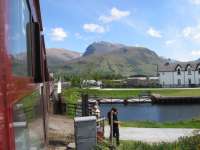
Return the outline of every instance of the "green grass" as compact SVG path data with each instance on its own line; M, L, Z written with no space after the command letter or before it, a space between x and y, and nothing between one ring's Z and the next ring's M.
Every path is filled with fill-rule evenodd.
M34 92L31 94L23 98L20 102L22 105L23 103L23 109L25 112L26 117L29 123L31 121L35 118L36 112L34 111L34 107L38 104L38 102L40 99L40 95L38 91Z
M168 89L164 90L158 90L152 91L152 93L159 94L163 96L200 96L200 89Z
M92 96L96 96L102 98L100 97L113 98L127 98L137 96L142 92L142 90L140 91L141 90L136 91L132 90L100 90L88 89L84 89L86 90L81 90L86 93L87 93Z
M124 141L120 142L122 143L118 149L121 150L200 150L200 135L196 135L198 136L188 137L184 137L180 138L178 142L170 143L164 143L153 144L149 144L141 142Z
M81 89L77 88L71 88L64 90L62 94L65 100L65 102L73 103L77 103L78 99L82 98L81 97Z
M151 88L147 89L148 88L142 89L138 89L116 90L105 90L87 89L72 88L64 90L63 95L65 99L69 102L76 103L77 100L80 99L81 93L88 93L90 97L91 96L96 96L100 98L121 98L123 99L138 96L141 94L139 93L147 92L147 91L153 94L159 94L163 96L200 96L200 89L170 89L154 88L156 89Z
M121 126L124 127L131 127L148 128L195 128L200 129L200 119L190 119L192 120L187 120L175 122L165 122L163 123L151 121L130 121L122 122Z
M70 89L65 89L62 94L66 103L72 103L76 104L78 100L82 99L81 98L81 94L83 93L87 93L90 96L95 96L99 98L113 98L126 99L132 97L138 97L141 93L146 92L154 93L156 94L160 94L163 96L200 96L200 89L171 89L153 88L148 88L142 89L144 88L138 89L133 89L119 90L121 89L115 90L106 90L100 89L102 90L92 89L88 89L72 88L68 88ZM69 109L69 115L70 113L72 117L74 115L73 110L71 112Z
M194 135L196 136L188 137L181 137L177 142L169 143L165 142L153 144L143 143L145 142L129 141L120 141L120 143L121 143L119 147L117 147L117 150L200 150L200 135ZM110 143L106 142L102 144L99 144L96 149L97 150L109 150L108 146L109 144Z

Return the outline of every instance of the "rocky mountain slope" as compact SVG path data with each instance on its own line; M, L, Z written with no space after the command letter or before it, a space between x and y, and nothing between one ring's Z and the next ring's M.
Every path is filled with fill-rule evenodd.
M117 74L120 74L124 76L138 74L155 75L157 67L156 64L164 63L166 60L160 57L154 52L153 51L146 48L141 47L125 46L127 45L109 43L107 42L95 42L88 46L88 47L82 57L69 61L63 66L63 70L67 72L80 73L102 72L109 72Z

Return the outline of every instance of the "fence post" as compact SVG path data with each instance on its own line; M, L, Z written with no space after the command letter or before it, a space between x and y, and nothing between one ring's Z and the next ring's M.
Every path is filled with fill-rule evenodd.
M89 105L88 98L88 94L83 94L81 95L82 99L82 116L89 116Z
M110 116L111 114L110 119L111 122L110 127L110 142L111 146L110 144L110 150L115 150L115 148L113 138L113 111L111 111Z

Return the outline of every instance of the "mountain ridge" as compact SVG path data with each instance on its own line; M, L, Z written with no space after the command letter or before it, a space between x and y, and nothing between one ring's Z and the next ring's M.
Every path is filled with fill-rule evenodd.
M109 72L117 74L121 74L125 76L130 75L136 74L140 74L155 75L156 73L156 64L163 63L167 60L160 58L154 51L153 51L147 48L141 47L128 46L121 44L117 44L106 42L95 42L91 44L90 44L83 55L83 56L73 60L66 62L64 66L63 65L63 70L67 70L67 71L81 74L85 72L91 73L92 72Z
M82 54L78 52L61 48L47 48L46 51L48 65L50 72L58 72L70 74L81 74L102 73L121 74L122 76L139 75L137 74L150 75L157 75L157 65L163 64L167 62L172 63L179 63L180 61L169 59L164 58L157 55L154 51L144 47L127 46L123 44L113 43L102 41L100 42L95 42L89 45L84 53ZM23 62L26 61L25 54L21 54L17 54L14 56L12 56L15 63L17 67L26 63ZM200 59L196 60L190 62L199 62Z

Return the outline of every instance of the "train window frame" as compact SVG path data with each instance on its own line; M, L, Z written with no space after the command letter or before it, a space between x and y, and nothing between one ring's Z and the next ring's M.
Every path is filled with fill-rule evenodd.
M31 13L31 8L29 0L25 0L27 1L27 3L30 13L30 18L29 27L27 27L27 30L29 30L27 38L29 42L28 45L30 50L29 51L29 55L27 57L28 60L29 58L29 63L31 75L30 75L33 79L35 83L41 83L43 81L42 78L42 64L41 51L42 53L41 44L40 25L39 23L34 21L33 15ZM37 35L37 39L36 37ZM26 53L28 54L28 52Z
M41 56L42 56L41 39L40 28L40 24L37 22L33 22L31 23L31 27L32 31L31 29L32 47L33 61L32 66L33 64L33 75L34 81L35 83L39 83L43 82L43 78L42 73L43 69L42 68L43 60Z
M29 30L26 32L27 44L27 66L28 64L27 68L28 74L30 77L33 77L33 55L32 42L31 33L32 35L31 30L31 25L30 28L26 27L26 30ZM31 7L29 1L30 0L26 0L26 2L29 12L29 24L32 23L32 16Z
M8 38L7 43L8 41L7 45L9 49L9 53L12 64L12 74L15 76L23 77L27 77L29 78L33 77L32 55L32 46L31 48L32 42L30 37L31 31L32 30L26 26L31 23L32 15L31 7L29 1L30 0L23 0L15 3L20 4L14 7L14 10L12 7L14 6L10 6L8 23ZM18 21L16 26L12 24L15 23L13 14L15 15L18 13L23 13L22 17L21 20L26 17L26 19L24 22ZM14 57L21 53L23 58L23 55L25 59L24 59L20 62L22 60L14 59L16 58ZM24 48L23 49L19 51L17 50L19 46L19 45L15 45L15 43L21 43L21 46ZM23 36L19 34L16 35L16 37L15 36L16 33L22 32L22 30L24 31L23 34ZM22 38L24 39L18 39L19 41L13 41L13 39L17 39L18 38L15 37ZM18 64L18 67L16 68L13 66ZM20 66L22 64L21 63L25 66ZM11 24L13 26L9 27ZM19 66L18 63L19 61L20 63ZM9 4L12 5L16 5L14 4ZM9 46L9 45L14 45L13 46ZM22 68L22 72L21 70Z

